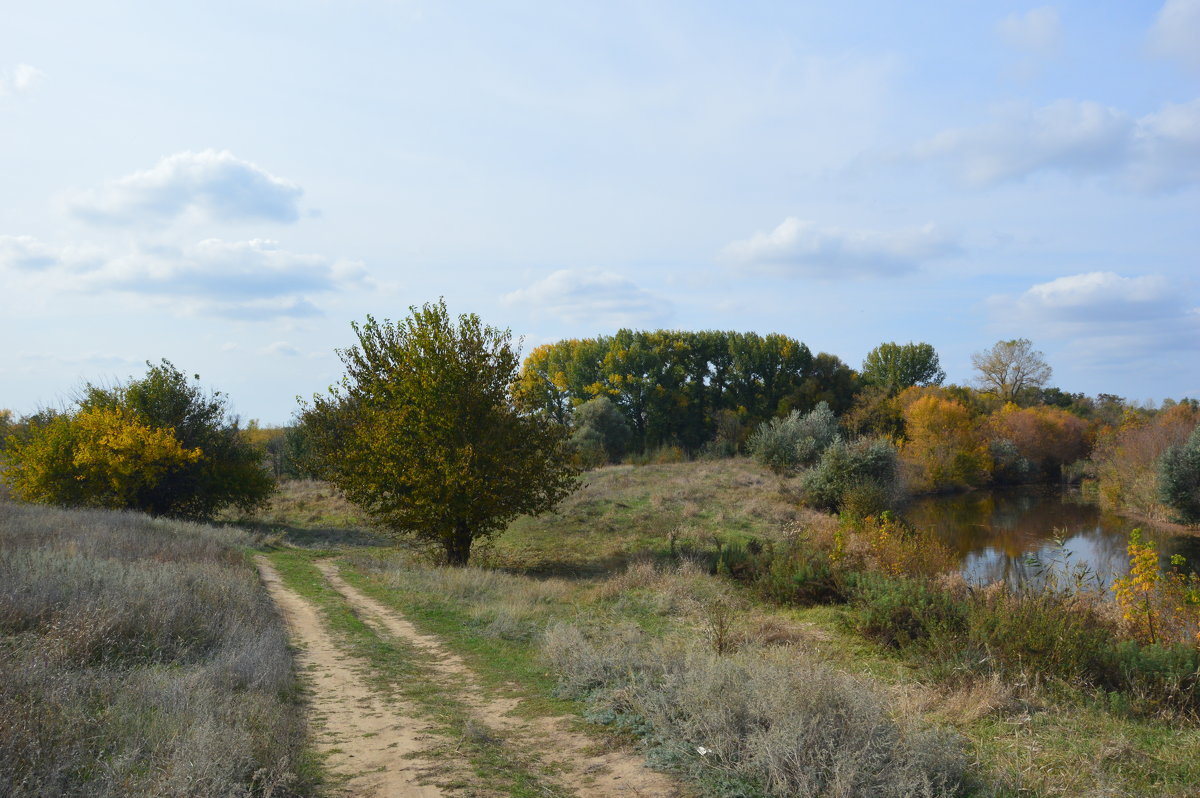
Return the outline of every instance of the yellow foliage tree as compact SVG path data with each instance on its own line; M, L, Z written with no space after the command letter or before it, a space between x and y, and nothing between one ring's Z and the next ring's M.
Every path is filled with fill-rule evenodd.
M200 449L184 449L173 429L150 427L128 410L120 407L95 407L82 410L73 416L55 415L27 437L10 439L10 464L4 478L21 499L37 503L91 506L118 509L138 507L138 494L157 483L168 472L201 459Z
M901 458L907 469L911 487L917 491L940 491L979 485L988 480L991 463L987 448L968 409L956 401L938 395L924 395L904 407L905 440L901 448Z

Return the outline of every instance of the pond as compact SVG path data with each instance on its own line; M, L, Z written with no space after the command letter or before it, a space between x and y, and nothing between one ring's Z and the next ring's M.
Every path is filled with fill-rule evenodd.
M1038 486L974 491L960 494L916 498L901 511L901 515L916 528L931 529L959 556L965 578L978 585L1003 580L1012 585L1037 584L1046 570L1030 561L1032 556L1044 564L1085 565L1096 583L1107 588L1114 578L1128 573L1127 545L1130 531L1139 526L1147 538L1154 541L1165 565L1171 554L1184 554L1192 568L1200 571L1200 536L1184 534L1104 511L1072 489L1053 486Z

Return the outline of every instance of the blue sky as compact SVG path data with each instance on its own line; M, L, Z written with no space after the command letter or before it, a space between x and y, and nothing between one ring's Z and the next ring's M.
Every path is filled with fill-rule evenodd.
M352 343L351 320L404 317L409 306L444 297L453 312L473 312L533 344L631 327L782 331L856 366L881 341L933 343L951 380L971 381L970 355L1003 338L1028 337L1047 355L1059 388L1145 400L1200 395L1200 1L1015 3L345 2L10 3L0 27L0 402L21 414L68 397L82 381L128 378L164 356L227 394L242 417L286 422L299 396L322 390L342 374L334 349Z

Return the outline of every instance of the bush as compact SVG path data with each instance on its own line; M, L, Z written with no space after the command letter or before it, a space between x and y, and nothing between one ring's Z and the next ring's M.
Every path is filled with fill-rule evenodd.
M812 412L803 415L798 411L793 411L786 417L772 419L762 424L748 442L748 447L755 460L778 474L792 473L799 468L812 465L833 442L838 439L838 427L836 417L826 402L820 402Z
M817 465L803 476L802 485L805 500L812 506L840 513L849 502L856 511L871 514L891 507L895 500L898 487L898 461L895 446L885 439L879 439L871 441L863 440L850 444L837 440L824 451Z
M236 419L228 416L222 393L205 394L165 359L160 366L151 366L145 378L107 389L88 384L74 411L61 414L46 411L27 420L27 429L19 436L10 436L4 478L20 498L36 503L143 510L151 514L194 519L207 518L229 505L248 511L266 499L274 489L274 481L263 467L263 454L243 438Z
M574 430L569 443L581 456L587 466L619 462L627 451L632 438L632 431L624 415L608 397L599 396L576 407L573 413Z
M1163 454L1158 463L1158 488L1161 501L1174 512L1174 520L1187 524L1200 524L1200 425L1198 425L1184 444L1171 445Z
M847 582L855 609L855 624L859 632L886 645L903 648L935 638L959 637L967 627L967 608L944 590L935 586L926 580L892 576L877 573L863 572L848 575Z

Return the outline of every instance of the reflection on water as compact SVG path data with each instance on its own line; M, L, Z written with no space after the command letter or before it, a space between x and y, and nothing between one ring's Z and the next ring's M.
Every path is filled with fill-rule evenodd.
M914 527L933 529L946 544L960 556L963 572L969 581L982 584L1003 579L1012 585L1038 582L1038 569L1028 562L1032 554L1044 561L1064 559L1054 544L1056 536L1064 541L1070 564L1085 563L1106 587L1128 571L1126 548L1130 531L1137 526L1156 544L1165 564L1172 554L1184 554L1192 568L1200 571L1200 537L1183 535L1100 510L1095 504L1085 501L1074 491L1041 486L977 491L957 495L925 497L912 501L901 513Z

